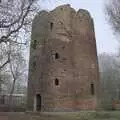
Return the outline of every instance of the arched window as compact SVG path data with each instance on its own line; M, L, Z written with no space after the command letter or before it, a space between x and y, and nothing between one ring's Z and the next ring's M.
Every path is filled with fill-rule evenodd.
M60 57L58 53L55 53L55 59L59 59Z
M36 110L39 111L41 110L41 95L40 94L36 94Z
M56 77L55 81L55 85L58 86L59 85L59 81Z

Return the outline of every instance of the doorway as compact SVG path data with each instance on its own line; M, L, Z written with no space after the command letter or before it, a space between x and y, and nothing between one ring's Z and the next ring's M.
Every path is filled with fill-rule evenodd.
M36 111L41 111L41 95L40 94L36 94Z

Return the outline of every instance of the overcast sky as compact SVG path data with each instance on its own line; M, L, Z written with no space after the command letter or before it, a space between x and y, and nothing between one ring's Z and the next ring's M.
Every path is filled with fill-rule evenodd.
M117 53L118 51L118 42L116 38L113 34L113 32L105 19L104 8L104 0L55 0L56 1L58 2L50 2L51 3L46 2L43 4L42 5L42 9L52 10L53 9L57 6L62 4L69 3L73 8L77 10L81 8L83 9L87 9L91 14L91 16L92 16L94 20L95 30L97 46L97 51L100 53L104 52L111 53ZM50 0L52 1L54 1L52 0ZM57 1L61 1L59 2Z

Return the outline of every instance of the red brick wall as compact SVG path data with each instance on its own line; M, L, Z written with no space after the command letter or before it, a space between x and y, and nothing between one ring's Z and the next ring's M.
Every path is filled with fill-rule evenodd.
M60 107L67 108L71 108L75 110L75 109L86 110L95 110L96 108L96 100L90 99L86 99L88 100L84 100L72 101L73 100L69 101L65 101L61 104L63 105L60 104L56 107L62 108Z
M84 110L87 109L95 109L97 104L95 99L96 99L99 93L99 78L98 65L94 29L92 18L87 10L81 10L77 11L73 10L70 6L66 5L64 6L58 7L54 10L50 12L41 12L35 19L33 23L32 37L33 43L35 39L38 43L36 49L31 48L30 55L30 63L28 87L28 106L29 110L33 109L34 100L32 99L37 95L35 94L40 94L41 98L41 109L45 111L51 109L74 109ZM91 84L95 85L94 86L94 94L91 93ZM50 29L50 25L51 21L54 24L52 30ZM55 55L57 52L59 55L59 59L55 59ZM55 81L57 78L59 81L59 85L55 85ZM36 66L32 66L34 62L36 62Z

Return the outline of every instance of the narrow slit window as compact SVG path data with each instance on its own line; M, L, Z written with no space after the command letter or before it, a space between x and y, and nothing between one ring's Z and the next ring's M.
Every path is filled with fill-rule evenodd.
M36 67L36 62L34 61L33 63L33 67Z
M55 85L58 86L59 85L59 81L56 77L55 81Z
M59 59L60 57L58 53L55 53L55 59Z
M50 24L50 28L52 31L53 27L53 22L51 22Z
M95 84L91 83L91 95L94 95L95 94L95 90L94 85Z
M33 48L36 49L37 44L37 40L34 40L33 44Z

